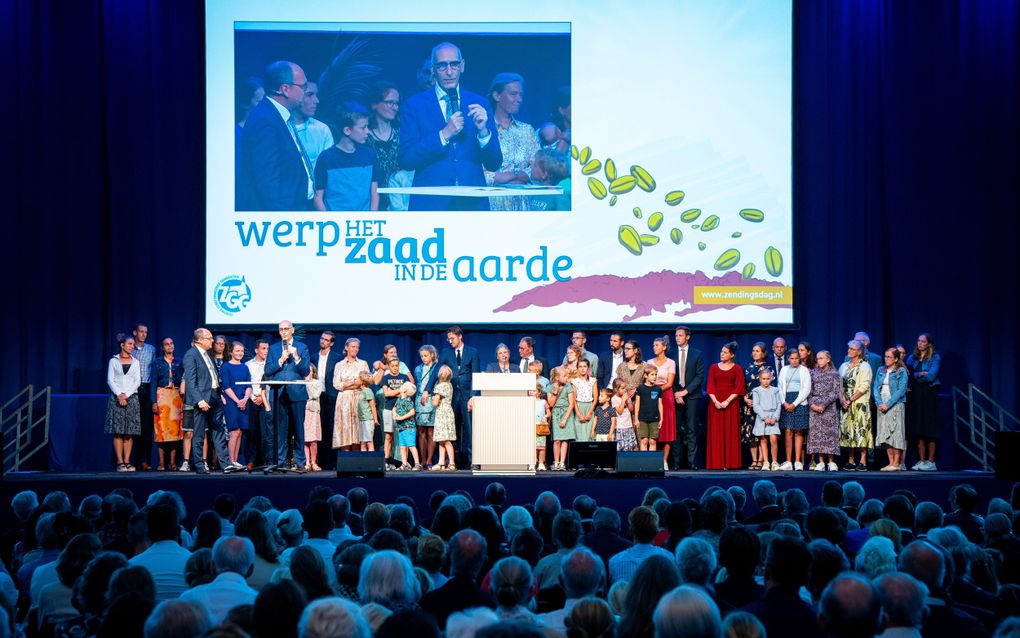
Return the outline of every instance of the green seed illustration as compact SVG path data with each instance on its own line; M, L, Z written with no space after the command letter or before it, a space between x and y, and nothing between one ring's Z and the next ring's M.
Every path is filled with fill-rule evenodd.
M696 209L689 209L683 212L680 218L683 223L690 223L696 220L701 214L701 209L694 208Z
M643 245L648 246L656 245L659 241L659 237L654 235L648 234L640 234L640 240Z
M705 232L713 230L719 226L720 220L718 216L714 215L709 215L701 225L701 230Z
M665 202L671 206L675 206L682 202L684 198L685 194L683 191L670 191L665 197Z
M591 151L590 147L585 146L579 153L579 161L582 165L587 164L591 157Z
M631 174L636 178L638 187L647 192L653 191L656 187L656 183L648 171L642 167L634 164L630 169Z
M620 225L618 232L618 241L634 255L641 255L643 248L639 234L636 229L629 225Z
M765 268L772 276L777 277L781 275L783 271L783 257L779 250L772 246L770 246L765 250L764 258Z
M738 264L740 259L740 254L738 250L732 248L723 252L716 261L714 265L715 269L721 271L730 270Z
M617 171L615 163L612 159L607 159L605 163L605 172L607 180L611 182L617 178Z
M764 220L764 213L758 209L743 209L738 212L740 217L750 222L759 223Z
M698 246L699 251L704 251L707 247L707 246L704 242L700 242L699 241Z
M636 178L631 175L625 175L619 177L611 182L609 186L609 192L616 194L623 194L633 190L636 184Z
M601 168L601 163L598 159L593 159L583 165L582 172L585 175L591 175L598 172Z
M641 219L643 215L642 211L640 207L634 207L633 212L634 217L638 219Z
M733 238L738 238L742 236L742 233L739 231L732 233L731 236Z
M744 267L742 271L742 278L746 280L749 279L754 275L756 268L754 263L748 262Z
M614 194L610 199L609 204L611 206L615 206L617 202L617 195Z
M600 200L605 198L607 194L606 186L598 179L594 177L589 177L588 182L589 189L593 196Z
M661 212L655 212L649 217L648 222L648 226L649 230L653 231L657 231L661 226L663 222L664 217Z
M673 228L670 232L670 237L674 244L680 244L683 238L683 235L681 230L677 228Z
M578 160L579 154L578 149L576 145L571 145L570 152L571 156L575 161Z

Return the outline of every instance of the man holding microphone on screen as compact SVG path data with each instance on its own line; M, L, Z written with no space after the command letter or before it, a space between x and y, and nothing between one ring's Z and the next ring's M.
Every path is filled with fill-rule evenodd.
M486 186L482 167L495 172L503 164L497 130L489 127L490 116L484 105L488 102L481 96L462 89L459 81L466 65L460 49L452 43L444 42L432 49L432 66L435 79L435 86L408 99L402 112L401 137L397 155L402 169L416 171L412 186ZM488 198L411 195L409 210L488 210Z

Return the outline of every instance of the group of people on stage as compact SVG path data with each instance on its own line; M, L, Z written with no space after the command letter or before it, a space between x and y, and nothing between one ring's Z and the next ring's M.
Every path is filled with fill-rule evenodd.
M930 335L921 334L911 355L900 344L879 355L869 351L870 337L861 331L847 345L847 357L837 367L830 352L803 342L789 352L784 338L752 346L750 363L741 368L735 341L722 346L718 362L707 366L705 354L691 345L691 328L676 328L673 349L667 336L654 339L647 361L638 342L611 332L607 351L599 355L587 349L587 334L576 330L561 361L552 366L535 352L536 341L527 335L520 340L515 358L506 344L497 345L495 359L483 369L477 349L466 344L459 326L447 330L447 347L421 346L413 370L390 344L371 365L360 357L360 340L348 337L338 353L333 331L322 332L317 354L295 338L292 322L280 322L280 342L259 341L247 362L243 344L199 328L183 361L176 359L173 339L163 339L159 355L147 341L148 327L139 323L131 335L118 336L119 352L109 361L106 432L112 434L118 471L133 471L132 450L137 438L141 468L147 470L153 436L160 452L157 469L209 470L205 459L231 473L259 463L315 471L334 468L336 451L372 451L379 444L395 468L412 471L469 468L471 448L472 373L535 373L535 470L565 471L570 441L616 441L618 450L662 451L663 469L734 469L744 467L743 448L750 454L749 470L837 470L841 448L846 450L843 470L867 470L869 450L884 446L888 459L881 471L904 471L908 437L917 441L918 460L911 469L932 471L939 426L938 398L940 358ZM183 460L178 467L175 442L183 440ZM273 394L268 382L286 382Z
M310 210L335 211L498 209L502 210L569 210L570 180L567 153L570 137L570 91L566 86L557 98L556 122L546 122L538 129L516 119L524 97L524 78L516 73L497 73L484 97L461 88L460 80L466 63L457 45L444 41L433 48L420 84L422 91L402 103L395 83L379 79L368 91L368 107L348 101L318 120L319 84L308 79L300 65L285 60L272 63L261 80L248 78L238 99L236 139L236 205L239 210L280 211ZM565 192L560 196L458 197L378 193L378 188L418 186L508 186L520 184L541 184L560 187Z

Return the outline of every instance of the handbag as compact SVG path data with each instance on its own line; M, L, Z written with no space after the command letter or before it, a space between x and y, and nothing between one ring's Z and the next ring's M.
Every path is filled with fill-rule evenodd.
M536 426L536 436L547 436L551 434L551 428L549 423L537 423Z

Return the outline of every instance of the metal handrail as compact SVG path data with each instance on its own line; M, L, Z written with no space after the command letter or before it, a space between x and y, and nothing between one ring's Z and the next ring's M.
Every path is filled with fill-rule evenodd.
M962 451L978 463L984 471L993 471L995 462L995 433L1002 431L1020 431L1020 419L1004 408L988 395L973 384L967 384L965 391L954 385L952 392L954 433L958 449Z
M34 455L48 448L50 424L51 390L49 386L36 392L33 385L29 385L0 407L0 426L3 442L3 466L4 474L21 471L25 465Z

